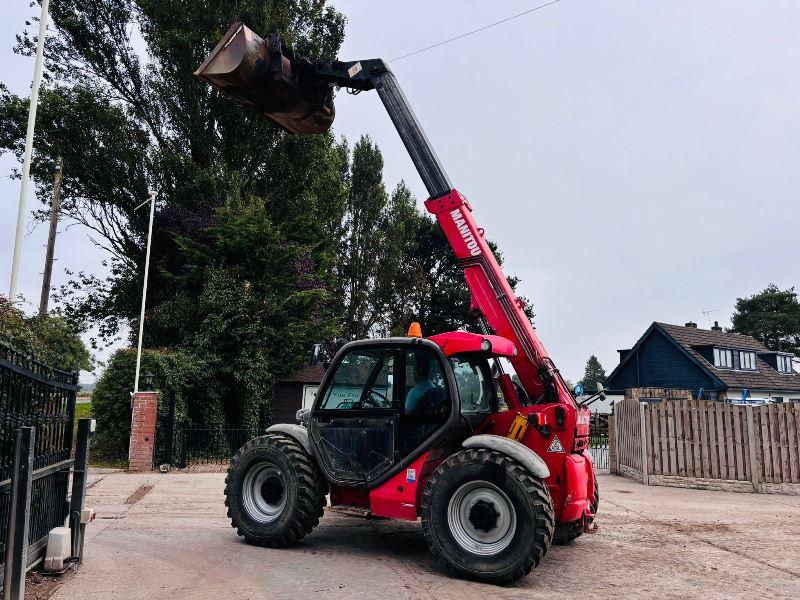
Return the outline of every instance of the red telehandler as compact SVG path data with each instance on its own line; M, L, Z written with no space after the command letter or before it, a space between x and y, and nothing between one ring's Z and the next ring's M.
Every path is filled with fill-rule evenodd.
M311 409L298 411L299 424L277 424L239 450L229 467L225 493L231 523L249 543L281 548L300 540L318 524L329 493L331 508L353 514L420 521L431 551L453 574L495 583L509 583L531 572L553 543L566 543L593 529L599 494L589 452L589 408L577 404L534 330L474 220L470 203L451 183L389 67L379 59L346 62L304 59L285 46L277 33L263 39L237 21L194 74L292 133L322 133L334 122L334 90L377 91L429 193L425 208L435 215L465 275L471 294L471 308L484 333L448 332L424 338L415 323L406 337L364 340L347 343L332 357ZM519 377L519 384L508 374L507 361Z

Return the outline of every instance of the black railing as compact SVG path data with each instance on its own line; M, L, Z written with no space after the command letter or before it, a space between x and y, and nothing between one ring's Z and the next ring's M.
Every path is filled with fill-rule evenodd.
M167 442L163 444L164 451L156 460L157 465L165 463L177 468L185 468L192 465L219 463L226 463L248 441L254 437L254 433L246 429L216 429L184 428L175 430L171 447Z
M79 374L55 370L7 346L0 344L0 564L5 562L6 535L10 509L15 429L25 426L35 426L34 468L31 497L29 535L29 559L36 559L44 548L50 528L63 526L68 513L67 500L75 405Z
M593 459L594 465L596 469L609 469L609 420L608 422L609 415L598 413L592 413L590 423L590 440L589 451Z

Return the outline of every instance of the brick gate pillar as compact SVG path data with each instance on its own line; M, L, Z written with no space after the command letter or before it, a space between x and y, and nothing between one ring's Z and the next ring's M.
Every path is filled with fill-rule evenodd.
M134 394L132 412L131 430L129 448L129 471L150 471L153 467L153 459L154 439L156 428L157 404L157 393L153 391L141 391Z

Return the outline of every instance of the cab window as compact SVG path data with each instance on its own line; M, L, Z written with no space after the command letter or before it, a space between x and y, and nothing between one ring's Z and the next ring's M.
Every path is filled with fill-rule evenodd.
M495 412L497 403L491 372L485 358L477 354L452 355L449 359L452 365L459 394L462 413L476 413Z
M435 415L444 410L440 407L447 399L444 377L439 362L433 354L426 350L416 349L406 352L405 367L405 380L404 413L408 415Z
M392 408L393 402L394 372L394 349L363 349L355 349L347 354L337 368L320 408L326 410L334 410Z

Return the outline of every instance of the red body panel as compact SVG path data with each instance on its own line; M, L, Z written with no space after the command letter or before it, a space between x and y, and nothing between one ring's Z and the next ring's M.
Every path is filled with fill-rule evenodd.
M357 506L367 508L370 504L369 491L363 488L342 487L331 484L330 491L331 505L342 505Z
M572 522L581 518L590 511L591 492L588 491L593 489L593 477L590 459L588 462L583 454L569 454L565 462L566 482L564 503L559 520L563 522Z
M456 354L466 352L478 352L483 351L483 342L487 340L490 344L490 351L493 355L511 358L517 354L516 346L509 340L500 336L494 335L483 335L466 332L458 331L429 336L428 339L432 341L441 347L446 356L450 356Z
M419 497L425 482L421 482L422 468L429 456L430 452L425 452L407 467L384 484L374 489L369 492L370 510L373 515L399 519L416 521L418 515Z

